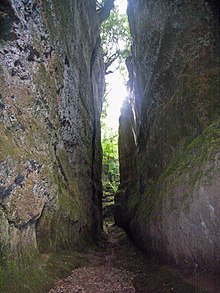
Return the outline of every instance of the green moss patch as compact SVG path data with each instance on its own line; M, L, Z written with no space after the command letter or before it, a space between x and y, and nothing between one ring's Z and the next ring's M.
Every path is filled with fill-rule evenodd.
M42 262L39 256L36 252L25 255L26 256L21 255L16 258L12 256L2 260L0 268L0 292L43 292L43 288L46 281L46 276L44 271L42 267Z
M204 184L210 184L213 177L213 173L220 172L219 167L213 168L216 154L220 151L220 119L219 118L204 130L202 134L198 136L185 146L185 151L177 155L177 156L162 173L158 180L154 181L148 183L148 187L142 195L141 199L139 202L139 212L135 215L145 221L149 221L153 211L156 211L159 216L161 208L162 202L165 197L169 200L171 210L175 209L174 196L174 188L183 182L187 185L187 192L184 192L181 199L182 208L186 213L189 209L188 199L192 196L194 190L201 181ZM129 199L129 203L132 207L135 201L135 196Z
M168 168L164 171L159 180L160 181L165 181L167 177L172 177L173 184L181 180L182 175L190 172L190 180L191 186L194 186L196 182L204 176L209 170L203 170L202 167L209 163L214 161L216 153L220 150L220 119L218 119L204 130L202 134L193 139L185 148L185 151L177 156L175 160L169 164Z
M3 127L3 125L1 125L0 128L0 161L3 160L5 160L7 156L16 157L16 155L19 151L19 150L12 137L8 135L7 134Z
M74 253L68 250L61 253L51 254L42 254L40 255L36 252L24 257L20 257L17 259L12 258L7 260L0 267L0 292L14 292L19 293L42 292L48 292L54 283L57 278L63 278L69 275L72 270L81 266L85 265L88 261L83 252L74 250Z

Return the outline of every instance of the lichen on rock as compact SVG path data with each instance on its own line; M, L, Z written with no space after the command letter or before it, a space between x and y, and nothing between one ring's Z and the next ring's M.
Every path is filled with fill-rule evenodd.
M98 42L100 21L96 9L95 1L62 1L58 0L36 1L6 1L1 1L0 9L0 144L0 245L5 246L5 256L21 254L25 257L25 253L32 250L44 252L70 248L80 242L98 238L101 228L101 168L100 119L104 81L104 67Z

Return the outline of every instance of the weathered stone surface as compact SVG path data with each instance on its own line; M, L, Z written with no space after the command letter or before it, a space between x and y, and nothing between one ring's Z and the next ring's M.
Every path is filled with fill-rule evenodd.
M45 251L71 247L74 244L85 239L98 236L101 226L101 168L100 121L101 103L104 87L104 71L102 59L99 49L100 45L99 30L100 21L96 11L96 1L92 0L69 1L51 0L43 1L21 0L3 0L0 5L0 246L4 251L16 255L20 252L35 249Z
M219 57L219 6L218 1L189 1L138 0L129 2L128 13L132 36L132 60L128 60L128 65L130 76L131 95L126 107L127 111L122 111L120 131L120 139L121 187L116 198L116 222L128 230L138 245L144 248L146 252L155 253L164 259L170 260L182 265L213 271L220 271L220 235L219 231L220 221L220 203L219 199L220 183L220 136Z

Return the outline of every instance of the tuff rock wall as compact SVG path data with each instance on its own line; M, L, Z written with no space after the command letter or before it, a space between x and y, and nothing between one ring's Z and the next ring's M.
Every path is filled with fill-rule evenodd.
M18 256L33 250L50 251L70 247L78 242L98 236L101 225L101 161L100 128L99 122L104 84L103 63L99 49L100 45L99 30L100 21L97 13L95 0L38 0L2 0L0 4L0 243L1 255Z
M139 246L143 248L146 253L156 254L164 260L170 261L185 266L212 271L220 271L220 199L220 118L219 41L219 1L203 1L197 0L189 1L177 0L173 1L161 0L128 0L128 14L132 38L132 58L127 60L130 77L130 96L123 106L120 122L120 133L119 144L121 184L116 198L115 217L117 223L128 231Z

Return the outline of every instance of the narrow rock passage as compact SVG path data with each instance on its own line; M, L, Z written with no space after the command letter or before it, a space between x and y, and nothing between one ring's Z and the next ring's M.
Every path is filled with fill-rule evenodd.
M140 252L138 252L122 230L112 224L112 225L108 227L108 237L99 248L90 250L87 255L89 262L86 266L73 270L70 276L62 280L58 280L55 285L54 289L51 289L49 293L73 292L90 293L139 293L148 293L155 292L159 293L174 292L180 293L201 292L220 292L213 289L207 284L202 284L201 289L194 289L191 285L184 283L179 272L173 270L167 266L162 266L157 263L155 259L146 260Z
M100 247L98 251L94 250L90 251L87 256L90 262L88 266L80 268L73 270L71 275L65 279L57 281L56 287L50 291L50 293L71 292L94 292L100 293L115 292L124 292L129 293L136 292L133 283L135 276L133 272L127 270L118 264L119 258L119 251L121 247L120 239L124 238L124 233L120 229L111 227L109 236L105 243Z

